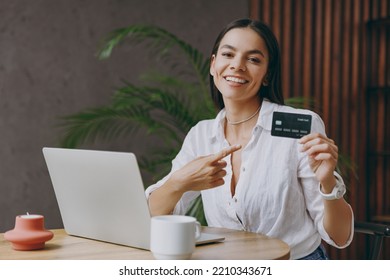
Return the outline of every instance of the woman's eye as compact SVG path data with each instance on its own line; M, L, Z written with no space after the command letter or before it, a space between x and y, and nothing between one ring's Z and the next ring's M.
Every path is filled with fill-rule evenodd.
M247 59L251 62L256 63L260 63L260 59L256 57L250 57Z
M233 57L233 54L228 52L225 52L221 54L223 57L228 57L229 58Z

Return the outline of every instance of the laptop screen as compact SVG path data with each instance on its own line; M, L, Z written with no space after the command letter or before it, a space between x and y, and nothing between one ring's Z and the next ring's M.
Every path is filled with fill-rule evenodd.
M73 149L49 148L43 148L43 152L59 207L65 230L68 234L145 249L149 249L150 227L150 215L144 191L144 187L135 155L131 153Z

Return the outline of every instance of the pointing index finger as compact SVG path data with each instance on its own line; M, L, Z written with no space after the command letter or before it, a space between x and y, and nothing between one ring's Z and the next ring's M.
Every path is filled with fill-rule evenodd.
M241 149L241 145L234 145L232 146L231 146L222 150L214 155L212 162L218 161L238 150Z

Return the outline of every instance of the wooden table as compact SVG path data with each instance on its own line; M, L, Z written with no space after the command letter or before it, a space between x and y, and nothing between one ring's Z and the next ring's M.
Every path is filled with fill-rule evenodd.
M17 251L12 249L11 243L4 239L4 235L0 233L0 259L5 260L71 260L148 260L154 259L150 251L93 240L89 239L70 236L62 229L51 230L54 234L54 238L47 242L44 250L28 251ZM192 259L199 260L215 260L224 259L233 260L244 259L248 260L255 259L289 259L290 255L290 249L288 245L281 240L272 238L259 234L241 231L227 229L204 227L204 231L210 233L215 233L224 235L226 239L222 242L197 246L192 256Z

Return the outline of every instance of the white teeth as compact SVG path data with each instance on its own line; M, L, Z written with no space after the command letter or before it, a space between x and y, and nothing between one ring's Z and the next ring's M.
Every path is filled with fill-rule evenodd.
M235 77L228 76L224 78L228 81L230 81L243 84L246 83L246 80Z

